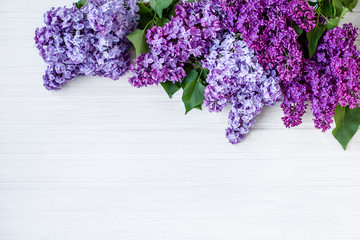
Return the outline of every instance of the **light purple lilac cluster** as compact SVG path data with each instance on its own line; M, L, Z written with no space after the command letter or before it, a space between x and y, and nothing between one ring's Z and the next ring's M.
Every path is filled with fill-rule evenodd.
M335 107L340 104L342 106L350 106L350 108L360 107L360 51L356 49L354 42L358 35L357 28L350 24L342 26L344 28L337 27L332 30L328 31L320 42L315 55L305 62L303 74L297 78L297 81L285 87L284 100L282 105L285 115L283 118L284 122L287 127L297 126L301 123L301 119L307 107L305 101L310 100L314 119L315 127L324 131L330 129L333 122Z
M279 82L280 80L274 71L264 69L259 63L253 50L248 48L247 44L233 33L219 34L217 39L215 39L209 53L205 57L203 63L203 67L209 70L207 81L208 85L205 90L205 98L204 102L210 111L220 112L228 103L232 103L232 108L229 115L229 126L226 132L226 136L232 144L239 143L246 135L254 124L256 116L260 113L264 105L270 105L274 104L281 99L281 91Z
M85 6L83 10L89 23L91 27L94 31L98 31L101 36L106 36L113 32L115 36L123 40L128 34L132 32L137 25L140 17L137 13L139 10L137 3L137 1L131 0L90 0L88 5Z
M232 1L224 0L220 0L223 8L227 12L226 22L229 29L236 33L240 33L248 46L256 51L260 64L265 68L276 68L282 82L291 82L301 73L304 57L301 50L301 46L297 40L298 36L293 27L293 23L297 25L303 30L308 31L315 27L315 15L312 9L305 0L236 0Z
M49 90L56 90L60 88L69 81L78 76L92 75L108 77L116 80L128 70L130 65L130 60L128 49L130 44L126 37L137 25L137 21L139 17L137 13L138 7L135 0L89 0L88 5L78 10L74 3L72 8L61 7L59 8L53 8L44 15L44 21L46 26L40 29L36 29L35 36L35 42L40 54L48 65L47 69L43 78L45 87Z
M202 56L207 53L212 41L221 30L220 20L221 6L214 1L210 0L203 0L191 2L184 1L177 5L175 10L176 16L172 18L170 22L161 27L155 26L147 32L146 38L150 48L150 52L139 56L135 61L135 67L133 71L135 75L130 79L130 83L136 87L141 87L156 84L167 81L176 82L180 82L186 75L184 68L185 63L194 61L194 59Z

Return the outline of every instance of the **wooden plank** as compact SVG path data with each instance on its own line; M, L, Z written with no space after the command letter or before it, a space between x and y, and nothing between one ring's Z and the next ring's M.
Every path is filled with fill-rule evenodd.
M41 0L16 2L5 0L0 5L0 138L0 240L160 240L196 240L281 239L351 240L360 239L360 223L360 134L356 135L345 153L329 131L324 134L313 128L311 113L306 115L302 126L289 130L281 122L282 113L279 105L265 108L245 141L235 147L227 142L224 131L227 126L227 109L221 114L193 111L185 116L180 91L171 101L160 87L137 89L128 85L129 74L117 81L103 78L87 77L74 80L60 91L48 92L42 86L42 74L46 67L33 44L34 28L42 26L42 14L52 6L71 5L71 0ZM360 26L360 6L342 20Z

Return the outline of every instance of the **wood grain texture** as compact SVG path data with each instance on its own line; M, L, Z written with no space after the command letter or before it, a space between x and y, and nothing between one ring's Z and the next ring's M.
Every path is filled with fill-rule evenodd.
M42 86L42 74L46 67L33 44L34 29L42 24L42 13L52 6L70 5L71 1L53 0L16 1L3 0L0 6L0 213L0 240L213 240L282 239L351 240L360 238L360 135L356 134L345 153L329 132L324 134L314 129L310 115L306 115L303 126L290 130L283 127L280 118L282 114L279 106L265 108L246 140L239 145L231 146L223 135L227 124L227 113L216 114L194 111L185 116L180 94L170 101L161 88L153 87L138 90L129 86L126 76L116 82L105 78L88 77L76 79L59 92L48 92ZM360 8L358 7L341 22L351 22L360 27Z

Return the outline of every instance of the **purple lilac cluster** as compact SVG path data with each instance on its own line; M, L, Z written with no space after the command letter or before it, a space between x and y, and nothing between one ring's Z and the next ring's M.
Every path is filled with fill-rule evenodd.
M180 82L186 75L184 68L184 64L207 53L211 44L211 40L215 38L221 29L220 21L221 7L220 5L211 0L204 0L202 1L187 2L185 1L177 5L175 10L176 16L172 18L170 22L161 27L154 26L152 29L148 30L146 35L147 41L150 47L150 52L139 56L135 61L135 67L133 71L135 75L130 79L130 83L136 87L141 87L156 84L167 81L176 82Z
M285 87L284 97L284 101L282 105L285 115L283 118L284 122L287 127L297 126L301 123L301 119L307 107L305 101L310 100L314 119L315 127L323 131L330 130L335 108L338 104L352 108L360 106L360 51L356 49L354 42L358 34L357 29L350 24L342 26L344 28L336 27L335 29L328 31L320 42L315 55L305 62L304 67L303 75L297 78L298 81Z
M320 129L324 132L332 127L330 125L333 121L333 119L335 108L338 102L336 94L336 77L332 75L332 71L331 67L324 64L328 61L322 58L317 54L316 59L312 60L308 60L305 64L304 69L304 79L309 87L307 96L309 97L311 104L311 109L313 113L314 118L313 120L316 128Z
M297 25L303 30L308 31L315 27L315 15L312 9L305 0L237 0L231 1L225 0L221 0L223 9L227 12L226 22L230 30L236 33L240 33L248 45L257 52L260 64L267 69L274 67L278 72L282 82L292 82L301 72L304 59L300 44L297 40L298 36L293 27L293 23Z
M275 71L265 70L259 63L253 50L247 47L247 44L233 33L219 34L217 39L215 39L209 53L205 57L203 63L203 67L209 70L207 81L208 85L205 90L205 98L204 102L210 111L219 112L225 107L227 103L232 103L232 108L229 115L229 126L226 132L226 136L232 144L239 143L246 135L254 124L256 116L260 113L264 105L270 105L274 104L281 99L281 91L279 82L280 80Z
M306 103L309 99L309 94L308 85L303 81L303 77L301 76L296 78L290 83L286 83L282 84L283 94L283 102L281 103L281 107L284 113L284 117L282 117L283 122L286 127L294 127L300 125L302 122L302 116L305 114L308 104Z
M323 41L318 47L317 60L318 61L322 60L323 64L325 59L330 60L330 65L333 73L337 80L336 84L339 103L342 106L348 106L352 108L360 107L360 53L355 44L358 34L358 28L353 26L352 24L346 24L341 28L337 27L325 35Z
M45 87L49 90L56 90L61 88L67 82L78 76L92 75L108 77L116 80L128 70L130 65L130 60L128 49L130 44L125 36L132 31L137 25L137 21L139 17L137 13L138 7L135 0L126 1L122 0L89 0L88 5L78 10L74 3L72 8L61 7L59 8L53 8L44 15L44 21L46 26L40 29L36 29L35 36L35 42L40 54L48 65L47 69L43 78Z
M98 31L101 36L106 36L113 32L115 36L123 40L128 34L132 32L137 25L140 17L137 13L139 10L137 3L137 1L131 0L90 0L88 5L84 7L83 11L87 15L87 19L91 27L94 31Z

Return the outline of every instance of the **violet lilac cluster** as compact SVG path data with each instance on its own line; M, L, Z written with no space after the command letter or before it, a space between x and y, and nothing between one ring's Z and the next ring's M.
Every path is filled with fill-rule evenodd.
M134 76L130 79L130 83L136 87L141 87L156 84L167 81L176 82L180 82L186 75L184 68L185 63L191 62L207 53L211 44L212 39L216 38L221 29L220 21L221 6L214 1L210 0L204 0L191 2L184 1L177 5L175 10L176 16L172 18L170 22L161 27L155 26L147 32L146 38L150 48L150 53L142 54L135 60L135 67L133 70Z
M260 63L265 69L276 68L282 82L292 82L301 72L304 60L304 58L301 46L297 40L298 36L292 25L296 24L301 29L308 31L315 27L315 15L311 6L304 0L236 0L232 1L224 0L220 0L223 8L227 14L225 21L229 29L236 33L240 33L248 46L256 51Z
M53 8L44 15L44 21L46 26L36 30L35 35L35 42L40 54L48 65L43 78L45 87L49 90L56 90L60 88L69 81L78 76L92 75L108 77L116 80L128 70L130 65L130 59L128 49L130 44L126 37L137 25L139 17L137 13L138 7L135 0L89 0L86 6L78 9L75 4L70 8L63 7Z
M205 57L203 63L203 67L209 70L207 81L208 85L205 90L205 98L204 102L210 111L219 112L225 107L227 103L231 103L232 107L229 116L229 126L226 132L226 136L232 144L239 143L246 135L254 124L256 116L260 113L264 105L272 105L281 99L280 80L275 71L264 69L259 63L254 51L247 46L247 44L233 33L219 34L217 39L215 39L209 53Z
M302 75L297 78L297 81L285 87L284 98L282 105L285 115L283 118L284 122L287 127L297 126L301 123L301 119L306 110L306 101L310 99L313 114L315 127L324 131L330 129L333 122L333 118L336 106L340 104L342 106L348 106L351 108L360 107L360 51L356 49L354 42L358 35L358 30L350 24L345 24L342 28L338 27L326 32L319 44L316 54L305 62Z

